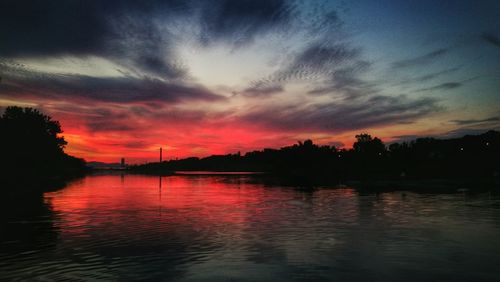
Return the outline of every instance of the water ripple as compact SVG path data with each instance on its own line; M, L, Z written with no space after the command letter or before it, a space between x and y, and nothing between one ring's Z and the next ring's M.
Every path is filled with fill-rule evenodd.
M183 176L163 177L160 188L158 177L131 175L90 176L59 191L46 194L37 211L31 214L13 215L3 222L0 245L0 280L78 281L99 280L168 280L193 281L236 280L240 281L347 280L451 280L474 281L499 279L495 263L500 261L500 197L488 194L472 196L460 194L431 195L397 192L374 194L360 194L353 188L333 189L323 187L309 191L255 183L250 176Z

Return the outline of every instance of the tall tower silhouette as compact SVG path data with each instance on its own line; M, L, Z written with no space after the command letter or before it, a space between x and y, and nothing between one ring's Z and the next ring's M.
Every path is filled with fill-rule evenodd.
M160 147L160 164L162 161L162 147Z

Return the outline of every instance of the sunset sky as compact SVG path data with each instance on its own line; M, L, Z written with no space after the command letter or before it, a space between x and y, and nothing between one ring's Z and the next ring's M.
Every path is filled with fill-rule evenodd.
M68 145L65 151L90 161L117 162L122 157L132 164L156 160L159 146L163 147L165 159L251 151L268 147L280 147L310 138L316 143L350 148L357 133L366 132L382 138L386 143L423 136L454 136L500 128L500 1L379 1L365 0L343 1L195 1L145 1L1 0L0 8L0 114L6 106L14 105L38 108L61 122Z

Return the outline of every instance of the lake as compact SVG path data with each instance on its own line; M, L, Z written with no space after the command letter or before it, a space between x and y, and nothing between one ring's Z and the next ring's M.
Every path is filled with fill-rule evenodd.
M107 174L88 176L70 183L65 188L44 194L43 199L28 199L11 207L1 217L0 280L122 280L205 281L415 281L500 281L500 195L488 193L469 195L461 193L447 194L419 194L408 192L360 193L353 187L334 189L330 187L298 187L269 184L252 175L205 175L155 176Z

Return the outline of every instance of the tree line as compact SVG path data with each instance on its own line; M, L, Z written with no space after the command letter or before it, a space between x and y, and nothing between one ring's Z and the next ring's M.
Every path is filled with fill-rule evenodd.
M158 163L149 163L130 167L132 171L154 172L206 170L213 171L257 171L292 177L304 177L350 179L413 179L438 178L493 177L498 177L500 169L500 131L489 131L479 135L469 135L459 138L442 139L430 138L419 138L410 142L394 143L387 146L382 140L365 133L357 135L352 149L340 149L334 146L318 145L309 140L277 149L266 149L240 154L215 155L203 158L194 157L177 160L171 160Z

